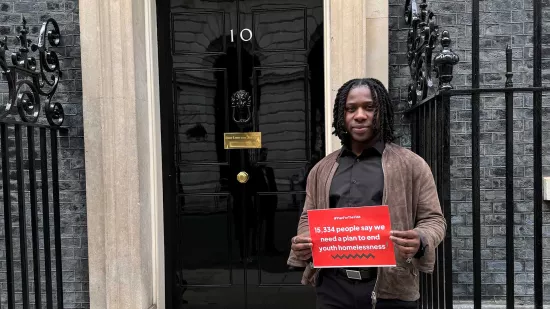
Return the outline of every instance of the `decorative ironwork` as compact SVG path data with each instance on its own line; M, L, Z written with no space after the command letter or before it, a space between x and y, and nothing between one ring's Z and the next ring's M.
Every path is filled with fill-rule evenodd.
M442 49L440 53L435 57L434 62L436 66L436 73L439 80L439 91L445 91L449 90L453 88L451 84L450 84L453 78L453 68L459 61L459 56L450 49L451 40L448 31L443 31L441 41Z
M426 0L424 0L418 5L416 0L407 0L405 6L405 22L411 27L408 34L408 50L407 54L409 67L412 80L408 88L408 102L410 106L417 104L431 95L435 94L439 91L446 91L452 88L451 82L453 77L453 67L459 60L459 56L450 49L451 40L448 31L443 31L441 35L441 42L442 48L441 52L434 57L433 52L440 37L439 28L435 21L435 15L432 11L428 10ZM435 86L434 77L439 79L437 90Z
M43 23L38 40L38 44L33 43L27 36L29 31L25 17L23 19L20 34L16 37L19 41L20 45L17 51L11 54L12 65L8 65L6 58L6 51L8 50L7 37L0 38L0 67L8 85L9 97L6 103L0 108L0 120L12 113L12 109L16 107L22 121L33 123L38 121L41 105L41 96L45 96L44 110L48 123L53 126L60 126L64 120L64 112L61 104L51 102L56 91L62 74L57 53L48 49L48 44L56 48L60 43L60 31L57 22L51 18ZM38 52L39 65L35 56L30 56L29 52Z
M239 90L232 95L231 100L231 106L233 111L232 116L233 114L233 119L237 124L241 126L245 125L249 123L252 117L251 107L252 103L251 102L251 98L248 92L244 90Z

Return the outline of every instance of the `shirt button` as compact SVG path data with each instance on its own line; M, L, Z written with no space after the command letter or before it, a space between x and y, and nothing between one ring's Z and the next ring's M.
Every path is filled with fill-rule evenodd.
M355 184L358 182L354 179L353 181L352 179L352 183Z

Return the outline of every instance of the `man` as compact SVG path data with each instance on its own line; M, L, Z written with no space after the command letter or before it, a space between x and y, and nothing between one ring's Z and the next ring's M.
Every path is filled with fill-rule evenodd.
M435 261L435 249L445 237L446 223L442 214L434 181L430 168L422 158L412 152L393 143L393 109L388 92L380 81L368 78L350 80L341 87L336 96L334 108L333 133L339 137L342 143L342 148L325 157L313 167L307 181L305 206L299 222L297 236L293 237L288 265L296 267L305 267L302 283L316 286L318 308L374 308L416 308L419 295L418 272L432 273ZM308 210L329 208L366 206L371 205L389 205L392 228L390 239L394 242L397 267L335 269L314 269L311 264L312 246L308 224Z

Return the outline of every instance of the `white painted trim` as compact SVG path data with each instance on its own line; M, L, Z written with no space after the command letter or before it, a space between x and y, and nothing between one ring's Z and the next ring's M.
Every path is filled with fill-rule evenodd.
M379 79L388 89L389 85L389 4L387 0L376 0L366 6L366 19L365 17L366 24L365 26L367 30L365 39L366 41L366 71L369 76Z
M146 54L148 98L149 131L148 133L150 142L154 146L149 149L149 155L151 159L150 171L151 179L150 185L151 195L152 232L153 276L153 301L155 309L165 308L165 282L164 239L163 204L162 165L160 109L159 84L158 55L156 0L149 1L144 1L145 25L145 44Z
M325 154L328 155L333 151L333 145L332 138L333 140L332 129L332 111L333 101L332 97L331 58L331 31L330 4L331 0L323 0L323 23L324 27L323 31L324 53L324 86L325 100L324 104L325 134Z

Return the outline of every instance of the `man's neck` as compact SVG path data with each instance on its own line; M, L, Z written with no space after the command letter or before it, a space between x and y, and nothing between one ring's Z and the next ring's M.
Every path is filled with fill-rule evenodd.
M377 143L382 141L378 138L380 137L376 137L366 142L356 142L352 141L351 144L351 149L350 149L355 155L360 156L363 151L372 147Z

